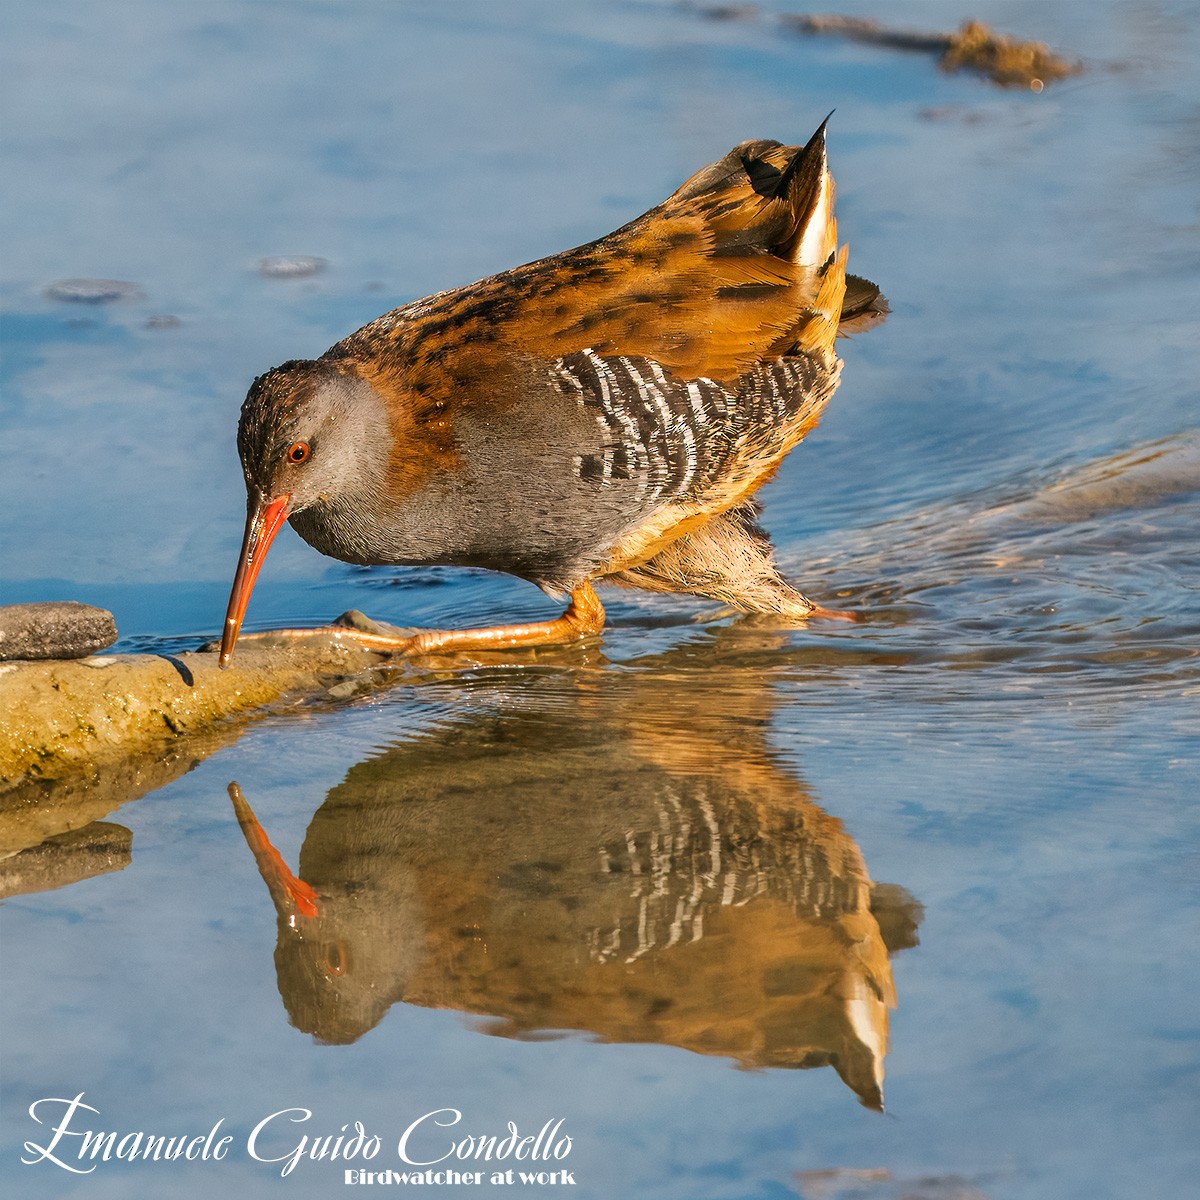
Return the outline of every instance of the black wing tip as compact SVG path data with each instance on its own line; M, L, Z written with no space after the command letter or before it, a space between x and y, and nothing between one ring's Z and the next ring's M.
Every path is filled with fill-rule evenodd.
M819 147L823 147L826 141L828 124L837 110L833 108L824 119L796 157L803 158L811 151Z

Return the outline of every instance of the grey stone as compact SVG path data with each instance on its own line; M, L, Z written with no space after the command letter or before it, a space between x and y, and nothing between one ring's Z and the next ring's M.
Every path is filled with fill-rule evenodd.
M112 612L73 601L61 601L0 606L0 660L57 659L82 658L110 645L118 638Z

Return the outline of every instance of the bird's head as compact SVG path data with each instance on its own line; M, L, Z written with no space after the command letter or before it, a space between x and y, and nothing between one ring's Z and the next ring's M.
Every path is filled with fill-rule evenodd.
M359 376L322 361L298 360L285 363L254 380L242 407L237 442L247 488L247 520L221 641L219 665L228 665L257 575L272 542L286 519L310 507L362 489L386 440L386 419L378 394Z

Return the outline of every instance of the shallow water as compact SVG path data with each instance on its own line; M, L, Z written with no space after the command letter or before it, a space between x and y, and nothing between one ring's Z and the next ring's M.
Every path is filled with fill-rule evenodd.
M819 598L863 610L868 620L786 632L735 622L701 602L616 591L601 646L543 653L340 700L329 696L181 747L153 791L109 816L108 854L77 859L91 878L4 901L2 1180L26 1196L331 1195L346 1163L301 1163L289 1176L245 1154L247 1132L270 1112L302 1105L321 1135L358 1120L385 1142L371 1169L399 1167L394 1144L411 1120L445 1106L464 1113L454 1137L563 1123L574 1194L593 1197L1091 1197L1186 1194L1200 1168L1196 937L1200 924L1200 402L1195 290L1200 261L1200 7L1191 3L989 4L988 21L1087 60L1086 74L1034 96L939 72L928 58L781 33L771 17L717 22L664 3L242 6L217 0L198 10L136 3L9 6L4 86L0 599L78 598L114 609L125 649L190 649L219 629L244 514L233 430L247 381L284 358L315 354L386 307L597 236L657 202L694 169L748 136L804 137L836 105L829 143L852 268L881 282L895 307L888 324L844 346L844 381L823 422L762 496L785 565ZM399 624L468 625L551 613L529 585L473 571L365 571L324 560L285 530L257 588L246 627L320 623L350 606ZM34 1100L82 1093L101 1113L88 1128L204 1134L221 1118L235 1145L223 1162L102 1164L87 1177L21 1161ZM98 304L56 299L45 289L66 278L129 281L136 292ZM921 5L911 23L950 29L969 13L944 3ZM312 275L262 274L262 259L325 259ZM312 911L265 841L319 896ZM451 1131L422 1129L424 1158L442 1153Z

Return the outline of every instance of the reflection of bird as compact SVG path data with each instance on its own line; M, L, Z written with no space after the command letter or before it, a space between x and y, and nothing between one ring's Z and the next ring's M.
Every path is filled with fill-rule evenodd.
M278 912L278 986L294 1025L328 1042L350 1042L364 1035L396 1001L484 1014L489 1032L527 1039L548 1030L583 1029L609 1041L662 1043L735 1059L746 1067L833 1067L865 1104L880 1107L889 1007L896 1001L888 953L914 941L915 905L904 892L872 884L858 847L841 822L818 807L764 744L770 694L755 673L724 668L713 681L671 671L659 677L646 663L646 674L576 691L568 704L555 681L499 696L501 711L435 729L354 767L311 819L300 856L298 879L287 870L236 790L234 803Z
M838 383L835 332L869 326L888 310L875 285L845 275L846 250L839 251L823 126L803 149L768 141L746 142L695 175L661 205L598 242L393 310L337 344L318 360L288 362L254 381L242 411L238 441L248 489L248 522L221 645L222 664L232 652L251 590L269 545L285 519L321 552L353 563L480 565L531 580L552 596L571 596L565 615L548 622L465 632L430 631L407 638L346 634L402 653L554 643L600 631L605 616L591 584L602 577L648 589L715 597L741 610L797 620L827 613L780 579L751 497L816 422Z

